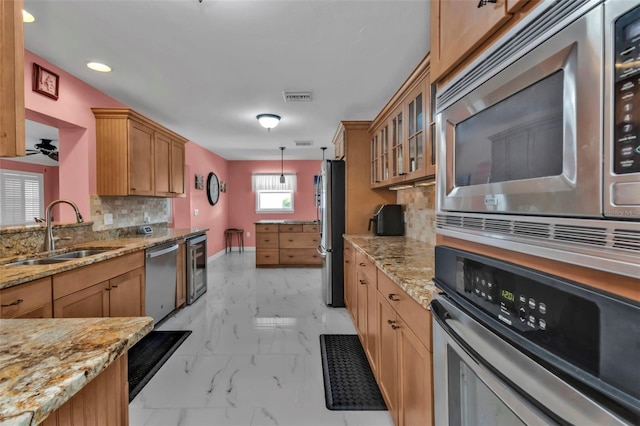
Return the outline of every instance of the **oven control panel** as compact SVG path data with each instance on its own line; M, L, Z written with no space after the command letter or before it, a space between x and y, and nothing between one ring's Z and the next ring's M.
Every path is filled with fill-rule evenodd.
M599 360L597 356L600 337L600 318L598 306L590 301L545 283L463 257L459 257L456 262L457 266L457 293L469 302L519 334L554 352L562 354L589 371L597 371Z
M615 124L614 133L614 173L621 174L640 172L640 49L640 7L631 11L616 21L615 28L615 66L614 119Z

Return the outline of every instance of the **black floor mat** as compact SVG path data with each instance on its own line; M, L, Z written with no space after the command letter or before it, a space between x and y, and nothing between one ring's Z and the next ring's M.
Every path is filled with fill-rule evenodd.
M322 334L320 340L325 391L326 407L331 410L387 410L386 406L371 370L365 354L357 335L340 335Z
M128 370L129 392L129 402L131 402L135 397L162 366L191 333L191 331L152 331L128 350Z

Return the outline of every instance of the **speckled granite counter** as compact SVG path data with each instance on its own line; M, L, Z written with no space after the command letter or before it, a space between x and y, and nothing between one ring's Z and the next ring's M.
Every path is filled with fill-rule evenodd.
M435 286L431 280L433 276L434 247L424 242L406 237L381 237L369 235L344 235L344 239L352 243L356 249L364 254L395 283L425 308L429 310L429 305L436 290Z
M49 265L33 265L5 266L6 263L27 259L36 256L17 256L0 259L0 289L7 288L15 285L56 274L62 272L148 248L160 244L178 240L188 237L205 233L208 229L167 229L150 235L138 235L129 237L83 243L74 247L55 251L48 254L55 254L80 249L108 249L108 251L100 254Z
M153 329L153 320L149 317L131 318L49 319L0 320L0 425L37 425L97 376L117 358Z

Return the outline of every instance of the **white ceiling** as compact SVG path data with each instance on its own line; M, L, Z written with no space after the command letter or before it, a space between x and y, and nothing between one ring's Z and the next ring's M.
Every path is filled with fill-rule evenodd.
M35 16L36 22L25 25L25 47L36 54L161 124L227 159L280 159L279 146L286 146L286 159L322 159L321 146L330 146L327 154L332 155L331 141L339 120L372 120L429 50L429 0L423 0L284 0L135 0L24 0L24 7ZM282 90L313 90L313 102L284 103ZM259 125L255 117L262 112L282 115L281 123L269 133ZM114 71L104 74L89 70L86 65L90 60L109 64ZM295 147L294 140L313 140L312 147Z
M28 120L26 120L25 127L26 145L27 153L31 150L35 150L35 145L40 143L40 139L51 139L54 146L59 147L58 138L58 129L53 127ZM12 157L11 160L25 163L38 164L46 166L59 166L59 162L52 159L41 153L35 153L37 154L28 155L24 157Z

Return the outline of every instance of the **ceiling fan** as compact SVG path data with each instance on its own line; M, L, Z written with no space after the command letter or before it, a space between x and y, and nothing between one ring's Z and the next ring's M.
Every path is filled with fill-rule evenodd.
M56 161L59 161L58 148L54 145L52 143L53 140L49 139L40 139L40 143L34 145L34 149L26 149L26 154L27 156L31 155L40 154L46 155L50 158Z

